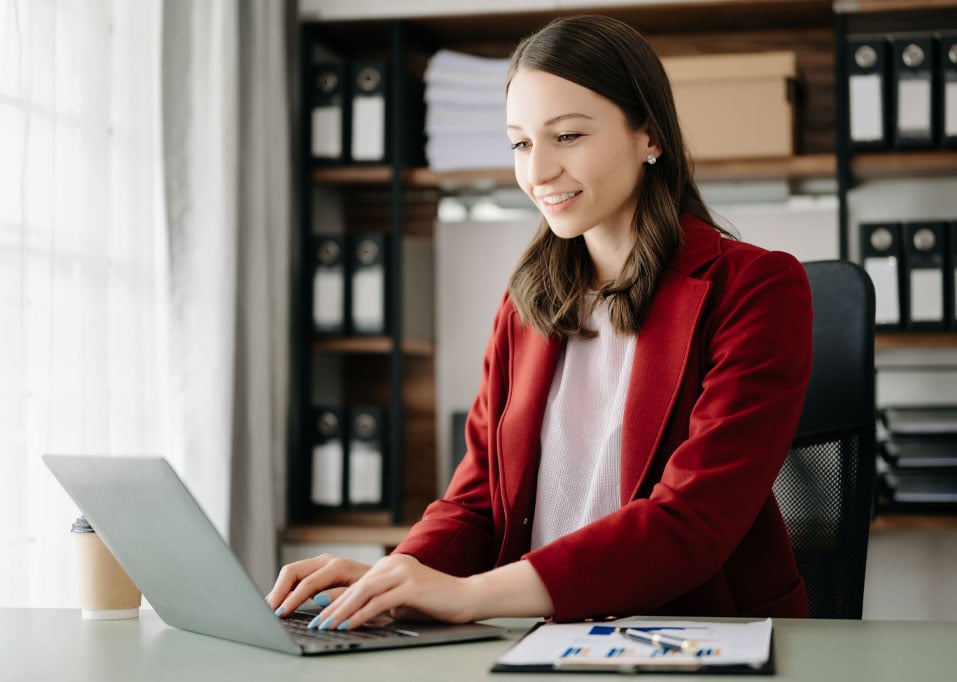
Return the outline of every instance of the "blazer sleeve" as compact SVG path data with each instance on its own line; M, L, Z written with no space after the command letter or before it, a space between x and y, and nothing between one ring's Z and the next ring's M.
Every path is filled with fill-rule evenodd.
M394 551L414 556L423 563L443 572L459 576L465 576L485 571L494 567L497 554L491 490L494 483L494 469L489 460L493 455L497 419L506 393L505 382L507 362L502 355L507 352L507 317L512 309L507 293L497 312L484 357L479 392L468 413L465 426L466 454L454 473L444 497L429 505L420 521L413 526L409 535Z
M811 366L811 303L809 286L802 266L792 256L777 252L763 252L746 260L721 286L712 281L708 307L696 338L704 367L698 397L690 409L686 437L672 452L649 496L630 501L617 511L526 555L543 581L556 607L556 620L576 619L601 614L650 613L716 575L747 533L771 494L771 487L787 455L800 415ZM755 565L755 572L769 569Z

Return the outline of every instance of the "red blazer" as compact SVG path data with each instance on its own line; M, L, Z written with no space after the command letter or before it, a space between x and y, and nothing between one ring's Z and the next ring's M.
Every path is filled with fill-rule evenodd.
M666 271L637 339L622 432L620 509L537 550L529 552L543 414L563 340L545 337L523 324L507 294L498 312L485 356L482 382L466 423L467 455L456 471L444 498L431 504L397 551L415 556L424 563L453 575L469 575L524 558L534 566L552 598L557 621L608 615L756 616L807 617L806 595L771 487L795 433L811 368L811 298L805 270L793 257L721 237L714 229L687 215L682 221L686 241Z

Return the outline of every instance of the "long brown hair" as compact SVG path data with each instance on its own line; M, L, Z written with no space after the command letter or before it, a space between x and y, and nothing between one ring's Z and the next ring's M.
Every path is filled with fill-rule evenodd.
M595 300L607 299L612 326L621 334L637 333L666 266L683 241L679 216L686 212L710 224L714 223L693 179L693 167L682 138L670 84L660 60L642 36L629 25L609 17L584 15L558 19L524 40L517 47L512 56L505 92L519 69L537 70L555 75L589 89L615 103L621 109L632 131L644 129L662 150L656 165L645 167L632 226L637 236L634 246L617 278L603 286ZM585 295L591 287L595 273L583 237L564 239L554 235L543 218L537 233L520 260L509 281L509 292L523 320L545 335L594 337L595 333L582 322Z

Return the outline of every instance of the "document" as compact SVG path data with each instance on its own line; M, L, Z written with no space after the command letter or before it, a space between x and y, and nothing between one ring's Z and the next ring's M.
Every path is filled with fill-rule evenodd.
M735 672L770 674L774 672L772 649L772 623L770 619L747 622L684 621L630 618L607 622L545 623L536 627L501 657L492 668L492 672L609 671L629 673L643 671L668 672Z

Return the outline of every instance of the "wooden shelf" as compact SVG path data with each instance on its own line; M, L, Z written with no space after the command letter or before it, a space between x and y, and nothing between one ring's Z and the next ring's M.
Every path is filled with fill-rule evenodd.
M697 181L737 181L767 179L782 179L797 180L834 178L836 173L836 158L830 154L812 154L778 158L756 159L735 159L703 161L695 163L695 173ZM468 189L487 191L497 188L516 186L512 168L463 170L442 172L426 168L410 168L403 172L403 185L408 188L435 189L453 192ZM376 185L388 183L392 177L389 166L342 166L316 169L313 174L313 180L318 183L341 185ZM957 165L957 152L950 163Z
M872 521L871 526L871 531L898 530L902 529L909 530L934 530L943 529L948 530L953 529L957 530L957 514L944 514L892 513L878 513Z
M404 540L412 526L344 524L325 525L293 526L285 529L282 533L281 540L288 543L336 543L359 544L374 544L389 548L393 548Z
M924 349L937 348L957 348L957 333L944 331L934 332L912 331L902 331L898 332L878 332L875 336L875 349L912 348Z
M903 178L957 175L957 151L938 151L878 153L858 153L851 160L851 172L857 180L870 180L886 178Z
M390 336L372 336L370 337L353 337L320 339L313 342L313 350L319 352L333 352L351 354L366 354L383 355L391 353L394 345ZM403 341L402 346L402 352L408 356L429 357L434 355L435 344L433 340L427 339L410 338Z
M835 12L847 14L856 13L864 13L901 10L906 11L915 11L940 8L952 8L957 7L957 0L836 0L833 7Z

